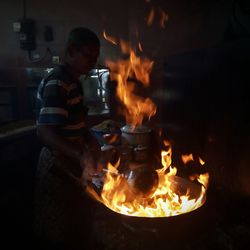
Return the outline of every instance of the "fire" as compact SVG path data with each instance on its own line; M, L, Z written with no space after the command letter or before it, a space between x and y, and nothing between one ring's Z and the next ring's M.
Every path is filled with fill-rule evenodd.
M117 43L116 39L112 37L107 35L105 31L103 31L103 35L105 39L112 43L112 44L117 45Z
M192 211L202 206L206 198L206 190L208 186L209 174L207 173L198 176L197 180L201 185L184 179L177 176L177 167L171 166L172 162L171 160L172 150L170 145L167 151L162 150L161 155L163 168L157 170L159 181L158 187L154 193L148 197L144 198L136 196L131 191L125 177L121 174L119 174L117 169L120 163L118 162L114 167L110 162L107 166L108 170L105 178L105 182L100 197L96 197L96 199L115 212L130 216L145 217L165 217L174 216Z
M168 147L168 150L162 150L161 153L161 161L163 168L162 167L159 171L158 169L158 173L163 174L161 173L165 173L166 170L171 166L172 160L172 150L171 145L168 141L164 140L164 142L163 142L165 147Z
M160 27L164 29L165 27L166 22L169 20L169 17L166 12L159 7L158 6L157 11L159 15L159 21ZM151 8L146 19L147 26L152 26L153 23L156 17L156 11L154 7L151 7Z
M161 9L159 9L160 15L160 26L163 28L165 28L165 24L168 20L169 18L165 11L164 11Z
M155 11L154 8L151 8L151 9L147 18L147 25L150 26L152 25L155 15Z
M186 164L191 161L194 161L193 154L188 154L190 155L182 155L182 160L184 164Z
M148 87L150 82L150 74L152 70L153 65L153 61L152 61L145 57L143 58L139 57L136 53L126 41L120 40L119 44L121 48L122 54L128 55L128 59L121 59L115 62L108 60L106 62L107 66L111 69L111 80L115 80L117 83L117 87L116 92L117 96L123 105L124 107L122 112L126 119L127 124L129 124L133 127L135 127L142 124L144 118L147 117L149 120L156 112L156 106L150 98L145 98L138 96L134 93L136 87L136 83L141 83L144 87ZM105 34L105 38L110 41L115 41L115 39L110 37ZM142 47L141 43L138 43L139 50L142 51Z
M161 153L161 165L156 171L156 176L158 176L158 181L153 192L146 196L136 195L133 191L125 174L118 171L119 161L114 165L108 162L101 194L99 195L92 189L88 187L87 191L97 200L115 212L130 216L145 217L165 217L174 216L192 211L203 205L206 199L206 191L208 186L209 174L196 175L190 176L191 180L187 180L177 175L177 167L173 166L172 157L172 147L170 141L164 140L162 144L163 146ZM111 69L111 80L115 80L117 84L116 94L124 107L123 113L126 118L126 122L133 127L141 125L145 117L150 118L156 113L156 106L151 99L138 96L134 93L136 85L138 82L147 87L150 82L149 76L151 72L154 62L145 57L140 58L127 42L120 40L119 42L115 39L104 32L104 38L114 44L119 44L121 48L122 53L128 56L128 59L122 59L115 61L106 61L107 66ZM194 160L192 153L190 155L182 155L182 160L184 164ZM206 163L199 157L199 164L201 168ZM138 48L142 53L142 45L138 42ZM149 17L148 21L153 20L153 11ZM163 22L167 18L163 16Z
M142 46L140 42L139 41L138 46L139 49L142 53L143 51Z

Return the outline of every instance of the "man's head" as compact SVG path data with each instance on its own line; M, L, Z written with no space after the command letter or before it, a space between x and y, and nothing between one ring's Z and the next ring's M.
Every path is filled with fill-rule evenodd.
M88 29L86 28L80 27L72 30L69 34L66 47L66 59L76 73L81 74L87 74L95 65L97 61L99 54L100 47L100 43L99 39L95 33Z

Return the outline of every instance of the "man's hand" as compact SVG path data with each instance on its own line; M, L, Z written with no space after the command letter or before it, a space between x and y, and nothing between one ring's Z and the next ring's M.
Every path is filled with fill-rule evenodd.
M84 182L91 181L94 176L96 176L101 173L102 170L104 166L104 161L103 163L101 151L97 151L86 149L88 150L85 150L80 160L80 166L82 167L83 171L82 177Z

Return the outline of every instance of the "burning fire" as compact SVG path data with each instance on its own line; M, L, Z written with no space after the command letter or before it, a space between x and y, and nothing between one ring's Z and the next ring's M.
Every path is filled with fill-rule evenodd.
M109 208L115 212L131 216L144 217L166 217L173 216L189 212L198 208L204 204L206 197L206 190L208 186L209 174L207 173L199 175L196 178L197 182L186 180L177 176L177 168L172 166L172 149L170 145L167 151L161 150L161 156L162 168L156 170L159 178L159 183L155 192L148 197L144 198L136 196L130 189L126 180L125 177L118 173L119 162L114 166L109 163L104 185L101 194L97 199ZM91 189L92 195L95 192ZM94 197L98 197L96 193Z
M163 140L163 149L161 152L161 165L156 171L158 178L158 184L152 193L147 196L142 197L135 194L131 188L124 174L119 173L118 168L121 162L119 161L114 165L108 162L104 183L100 196L90 186L87 189L91 195L110 209L115 212L131 216L144 217L166 217L173 216L189 212L202 206L206 198L206 190L208 186L209 175L208 173L190 176L191 180L187 180L177 176L177 169L172 162L172 148L170 142ZM111 79L117 81L117 95L124 106L124 113L127 123L135 127L142 124L144 117L152 117L156 112L156 105L148 98L143 98L134 94L135 86L135 82L139 82L148 87L150 81L149 76L153 66L153 62L146 58L140 58L127 42L121 40L120 42L104 33L104 37L113 44L119 44L123 53L129 56L127 60L107 61L107 65L111 70ZM191 154L182 156L182 160L184 164L190 161L194 161L194 156ZM205 162L199 157L199 163L202 168ZM139 48L142 52L142 45L138 43Z
M158 10L160 18L160 27L164 29L165 27L166 22L169 20L169 16L167 15L165 11L160 8L158 8ZM146 19L147 26L151 26L154 21L156 14L155 8L153 6L150 10L148 15Z
M160 26L163 28L165 28L165 24L168 20L169 18L165 11L164 11L161 9L159 9L160 15L161 16L160 21Z
M151 9L147 18L147 24L148 26L152 25L155 15L155 11L154 8L151 8Z
M151 72L153 66L153 62L147 58L140 58L127 42L120 40L119 44L121 48L122 53L129 56L129 59L119 60L115 62L108 60L106 62L107 66L111 69L111 80L115 80L117 83L117 88L116 93L124 108L122 112L125 116L127 124L129 124L133 127L137 127L137 126L142 124L144 117L148 117L150 119L156 112L156 106L150 98L145 98L138 96L134 93L137 82L141 83L145 87L149 86L150 80L149 76ZM104 32L104 38L114 44L117 44L116 40L112 37L108 36ZM138 43L138 47L140 51L142 51L142 47L141 43Z

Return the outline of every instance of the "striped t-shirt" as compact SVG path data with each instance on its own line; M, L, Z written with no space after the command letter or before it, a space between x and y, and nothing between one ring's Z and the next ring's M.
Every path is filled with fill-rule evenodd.
M83 105L83 93L80 82L73 78L65 65L59 65L58 67L53 69L41 82L38 88L37 95L37 125L59 125L60 131L61 134L66 137L78 137L82 136L86 132L85 123L85 118L89 109Z

